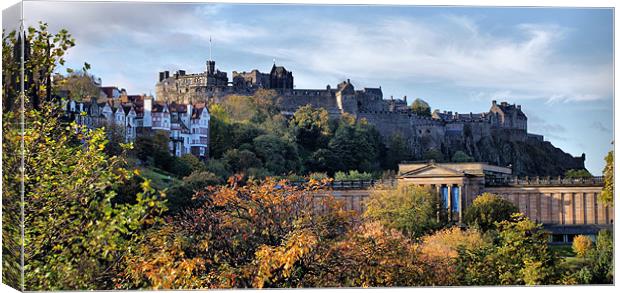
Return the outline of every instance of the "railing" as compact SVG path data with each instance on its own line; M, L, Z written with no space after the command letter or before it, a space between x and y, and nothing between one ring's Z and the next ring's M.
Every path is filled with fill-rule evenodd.
M333 189L365 189L382 186L388 188L395 188L397 185L397 179L373 179L369 180L344 180L334 181L330 182L327 186ZM290 183L291 185L298 186L303 185L306 181L295 181Z
M520 178L516 177L506 178L487 178L484 183L488 186L604 186L604 178L601 176L594 176L596 177L578 178L548 177L526 177Z

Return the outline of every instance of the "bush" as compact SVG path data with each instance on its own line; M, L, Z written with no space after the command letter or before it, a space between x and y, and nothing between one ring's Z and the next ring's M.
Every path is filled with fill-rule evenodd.
M360 172L356 170L352 170L347 173L340 171L336 172L335 175L335 180L339 181L352 180L372 180L374 176L370 173L366 172Z
M329 178L327 174L328 173L320 172L312 172L314 173L310 173L309 176L310 179L318 180L318 181Z
M593 245L592 241L588 236L582 235L577 235L573 240L573 242L572 247L577 256L581 257L585 257L588 252L592 249Z

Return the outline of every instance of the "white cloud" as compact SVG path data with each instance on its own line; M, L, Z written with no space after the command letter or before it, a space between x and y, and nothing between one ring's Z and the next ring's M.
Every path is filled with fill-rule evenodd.
M378 85L378 80L391 80L401 84L430 83L463 89L463 95L474 92L478 98L488 95L507 94L511 100L538 99L551 103L570 101L588 101L604 99L612 96L612 61L601 64L578 63L557 48L570 37L570 29L551 24L524 23L510 27L504 35L493 34L472 17L460 15L440 15L423 18L369 18L361 23L337 19L315 13L275 13L271 15L243 15L226 13L229 5L209 5L201 6L178 4L120 3L66 3L26 2L29 20L44 19L57 28L66 26L79 41L77 47L71 50L69 57L79 57L90 62L94 58L103 60L103 66L129 69L124 75L128 78L143 79L134 82L139 89L155 86L152 77L168 63L191 69L191 56L208 50L208 38L213 37L215 57L219 50L235 50L251 56L274 58L294 71L298 87L323 87L328 83L346 78L374 86ZM117 59L131 56L136 58L134 69ZM148 85L143 76L144 72L150 72ZM247 68L229 68L234 71ZM253 68L257 64L246 64Z
M370 79L379 76L383 79L423 82L439 82L448 85L492 92L511 93L514 99L545 99L549 101L585 101L608 98L612 93L612 64L577 64L568 57L562 58L557 49L570 30L555 25L523 24L514 27L512 33L505 36L490 35L476 25L475 21L464 16L446 16L424 21L406 19L370 20L362 25L330 20L313 21L312 25L293 21L284 33L280 31L279 35L299 36L304 42L291 42L285 46L278 44L246 48L251 52L261 54L275 53L298 64L298 68L309 68L333 76L347 75L363 79Z

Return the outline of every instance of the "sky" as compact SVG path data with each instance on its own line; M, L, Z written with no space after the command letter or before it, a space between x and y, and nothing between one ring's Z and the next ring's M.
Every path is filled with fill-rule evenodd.
M105 2L97 3L39 2L28 1L23 5L26 24L46 21L53 32L64 27L76 38L76 46L70 49L66 58L68 67L81 68L85 61L92 65L91 73L101 78L104 84L127 89L129 94L154 93L159 71L184 69L189 73L202 72L209 57L209 38L213 39L212 50L217 69L228 72L258 70L268 73L274 61L293 72L296 88L323 88L349 78L356 88L381 86L385 98L407 96L410 102L416 98L425 99L432 108L463 113L488 111L493 100L519 104L527 116L529 132L543 135L557 147L575 156L586 153L586 168L595 175L600 175L604 167L604 155L612 149L613 133L613 9L452 7L336 5L280 5L121 3Z

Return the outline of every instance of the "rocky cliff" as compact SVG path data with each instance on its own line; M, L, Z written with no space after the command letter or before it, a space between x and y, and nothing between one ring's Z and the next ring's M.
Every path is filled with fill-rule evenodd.
M575 157L554 146L549 141L541 141L533 139L516 140L502 135L492 135L481 139L475 142L466 140L463 146L465 151L469 154L477 161L486 162L502 166L512 166L513 174L520 176L557 176L564 175L567 170L574 169L584 169L585 154L580 157Z

